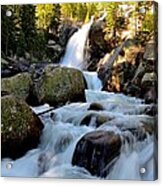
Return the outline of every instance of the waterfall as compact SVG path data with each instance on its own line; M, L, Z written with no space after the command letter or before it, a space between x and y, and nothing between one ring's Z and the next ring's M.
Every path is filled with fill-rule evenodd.
M102 88L102 83L100 79L99 80L97 72L93 72L83 71L83 74L86 80L87 84L87 88L93 90L101 90Z
M93 17L92 17L89 23L86 24L82 26L82 28L77 31L77 32L73 34L68 42L66 49L66 52L63 58L60 63L64 66L77 68L79 69L83 69L84 67L84 51L85 45L89 32L91 26L93 22Z
M73 34L69 40L67 45L65 54L63 58L60 63L62 65L67 67L71 67L76 68L80 70L84 69L86 64L85 64L86 62L84 60L84 52L86 41L87 40L90 28L93 23L93 17L91 17L91 21L84 25L83 25L81 29L80 29L75 33ZM93 72L83 71L83 74L86 80L88 89L97 90L101 90L102 86L102 84L99 78L98 77L97 72ZM101 19L98 20L100 20L105 19L103 18L107 15L103 15Z

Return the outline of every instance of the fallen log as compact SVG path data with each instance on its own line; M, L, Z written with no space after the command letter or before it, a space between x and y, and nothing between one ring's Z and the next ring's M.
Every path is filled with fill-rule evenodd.
M38 116L40 116L52 111L56 109L57 108L52 107L54 108L49 108L49 109L42 112L35 114Z

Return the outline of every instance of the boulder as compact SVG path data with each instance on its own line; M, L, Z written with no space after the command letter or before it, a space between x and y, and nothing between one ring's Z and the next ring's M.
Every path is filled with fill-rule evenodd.
M25 72L25 73L18 74L12 77L4 78L2 78L1 85L1 91L3 92L7 92L5 93L11 94L21 99L26 100L29 95L31 87L33 83L32 82L31 76L30 74Z
M99 103L91 103L88 109L88 110L92 110L97 111L104 110L103 106Z
M157 51L156 46L156 42L155 44L154 40L150 40L152 41L149 41L145 48L145 52L143 58L146 60L152 60L152 61L156 60L157 56L157 52L156 49Z
M141 81L141 83L142 97L146 100L144 101L148 104L149 103L156 103L157 101L158 94L157 91L157 76L155 72L150 72L152 73L145 73Z
M151 86L153 87L149 87L149 89L144 89L146 88L145 86L143 91L144 93L143 97L144 99L146 104L157 103L158 97L157 87L155 86Z
M2 111L1 116L1 134L2 154L2 158L7 157L14 159L18 158L22 156L29 150L33 148L36 148L39 142L40 135L43 128L43 125L39 118L34 114L30 108L24 101L17 98L11 95L8 95L1 98L1 107Z
M158 106L155 104L148 106L145 110L145 114L152 116L156 116L158 113Z
M113 119L114 118L110 118L110 117L99 114L94 113L90 113L88 114L81 120L80 125L95 126L97 128L103 124Z
M110 164L119 156L121 147L121 137L113 132L105 131L94 131L89 133L88 133L81 138L77 144L73 156L72 160L72 164L78 166L83 167L89 171L92 175L98 176L105 177L109 168L108 164Z
M60 106L66 103L66 102L85 101L85 91L84 93L85 85L84 78L82 72L76 69L63 67L57 67L52 65L48 65L44 70L43 74L39 77L34 86L35 88L34 92L40 103L48 103L53 106Z
M152 73L145 73L141 81L142 88L146 83L149 83L150 86L154 85L157 81L157 76L155 72L150 72Z

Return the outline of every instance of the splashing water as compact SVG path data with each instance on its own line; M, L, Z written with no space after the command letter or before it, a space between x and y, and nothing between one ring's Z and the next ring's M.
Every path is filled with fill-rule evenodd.
M83 71L83 74L86 80L87 84L87 88L93 90L101 90L102 88L102 83L100 79L98 77L97 72L93 72Z
M41 120L43 121L45 126L41 138L41 142L37 149L31 150L23 157L14 161L5 158L2 162L2 176L38 177L49 177L68 178L101 179L98 177L93 177L85 168L74 166L71 164L73 153L77 143L82 136L89 132L99 130L113 131L116 133L123 134L120 125L127 128L135 127L139 127L142 120L147 121L151 119L150 116L142 115L136 111L144 106L144 110L148 105L141 104L141 100L127 97L127 96L110 93L111 94L99 91L90 91L86 91L86 96L100 98L98 102L106 109L100 112L96 111L89 111L88 108L92 100L88 98L87 103L74 103L58 108L53 111L58 117L58 121L51 121L49 112L41 116ZM110 173L107 175L106 179L121 179L154 180L154 164L153 155L154 151L153 146L153 138L152 136L141 142L137 142L131 134L127 132L126 136L131 136L131 143L125 143L121 151L121 154ZM90 113L113 117L114 119L96 129L94 126L80 126L79 124L84 117ZM38 113L48 108L48 105L43 105L45 106L32 108ZM142 175L139 170L142 166L149 169L145 175ZM6 164L11 161L13 166L11 170L7 170ZM105 102L103 102L103 94L109 97L105 98ZM117 109L113 110L111 109L115 106ZM119 107L120 103L124 105ZM130 114L125 115L129 111ZM130 109L130 108L132 108L132 113ZM49 121L46 119L49 118Z

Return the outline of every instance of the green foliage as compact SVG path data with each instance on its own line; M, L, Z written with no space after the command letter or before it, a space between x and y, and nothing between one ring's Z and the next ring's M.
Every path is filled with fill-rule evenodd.
M39 4L37 5L36 6L36 16L37 18L36 22L37 28L42 29L47 29L50 24L52 19L55 15L55 13L54 9L55 5L51 4Z
M25 44L24 45L24 51L26 51L32 54L33 55L34 55L33 52L35 49L35 41L37 40L35 40L37 33L36 34L35 19L35 6L31 5L22 5L22 7L20 13L21 25L20 23L21 28L21 32L24 34L22 34L24 37Z
M17 36L17 21L16 21L18 18L16 12L14 11L15 9L16 8L12 5L4 6L3 4L1 7L1 37L2 41L1 42L2 52L6 55L13 55L13 53L15 53L16 46L17 44L16 40ZM12 16L10 17L6 16L6 11L9 10L12 12Z
M154 29L154 22L155 12L154 14L150 11L154 2L98 2L90 3L86 2L84 3L77 3L49 4L27 5L11 5L1 6L1 16L2 40L1 44L2 48L2 53L7 56L25 56L27 52L31 57L39 60L44 59L49 56L47 47L46 46L48 42L48 34L50 33L57 37L58 27L60 23L65 21L70 20L70 23L78 23L84 24L90 20L91 16L95 16L96 21L104 12L108 13L105 19L106 23L106 31L109 37L112 34L114 41L117 37L116 32L121 29L125 29L128 28L124 26L125 22L131 19L135 26L139 16L139 14L142 18L141 22L142 26L139 31L147 31L152 32ZM133 7L133 9L127 18L125 17L126 11L122 6ZM6 14L7 9L12 11L12 16L7 18ZM145 7L147 13L143 14L139 12L142 7ZM127 29L134 29L130 27ZM135 33L137 30L135 28Z
M62 4L61 7L61 14L63 18L63 19L67 19L68 18L74 21L80 21L84 23L84 22L88 22L89 21L91 16L95 14L97 10L97 3L69 3L65 4Z

